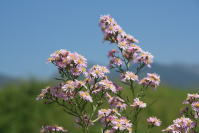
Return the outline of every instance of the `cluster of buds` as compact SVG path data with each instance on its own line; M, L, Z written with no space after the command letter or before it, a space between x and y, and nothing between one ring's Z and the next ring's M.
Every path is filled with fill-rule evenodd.
M195 127L195 123L189 118L182 117L180 118L176 118L178 119L174 120L172 125L168 126L166 129L162 130L163 132L174 133L189 133L190 129L194 128Z

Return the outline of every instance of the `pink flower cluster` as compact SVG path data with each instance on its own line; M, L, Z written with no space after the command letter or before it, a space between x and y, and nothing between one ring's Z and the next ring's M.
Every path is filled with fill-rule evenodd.
M87 60L81 55L75 52L76 53L73 53L69 51L62 49L60 50L59 50L55 52L50 55L51 57L47 60L50 62L51 62L57 66L58 68L63 69L69 71L72 75L77 76L78 76L82 73L86 71L87 64Z
M107 126L107 128L111 128L108 130L107 131L107 132L110 131L112 132L120 130L118 131L128 131L130 133L132 132L132 122L131 124L129 119L128 121L125 117L121 117L121 113L120 115L116 110L112 109L102 109L98 111L98 116L103 124Z
M119 42L122 43L122 42L130 44L131 43L138 43L138 40L133 37L133 36L126 34L113 18L109 15L103 15L105 16L101 16L100 19L99 26L100 24L101 29L104 33L104 39L109 41L113 43Z
M174 123L165 129L161 131L164 131L162 132L175 133L189 133L190 129L192 129L195 125L195 124L190 118L180 117L182 118L178 118L172 122Z
M91 79L95 79L106 78L106 75L104 75L109 73L109 71L106 67L98 65L94 65L85 75L89 78Z
M197 118L199 118L199 94L195 93L197 94L188 94L186 100L182 103L186 104L190 104L192 108L195 113L194 117Z

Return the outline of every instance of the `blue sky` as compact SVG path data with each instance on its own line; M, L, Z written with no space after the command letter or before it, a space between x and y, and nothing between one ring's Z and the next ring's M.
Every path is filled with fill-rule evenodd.
M16 76L20 76L35 75L43 77L47 76L55 71L55 69L51 64L46 64L46 60L51 53L58 49L64 48L72 51L76 51L85 56L90 62L107 63L107 51L112 48L112 46L102 42L103 37L98 25L99 16L103 14L111 14L126 32L131 34L137 38L140 42L140 46L145 50L150 51L155 57L155 61L158 62L168 64L174 63L199 64L199 8L199 0L117 0L48 0L0 0L0 7L0 73Z

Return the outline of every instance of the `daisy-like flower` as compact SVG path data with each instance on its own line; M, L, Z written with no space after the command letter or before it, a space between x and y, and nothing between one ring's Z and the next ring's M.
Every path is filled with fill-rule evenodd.
M59 132L62 133L60 132L65 133L68 131L66 130L62 127L58 126L43 126L41 130L40 129L40 133L55 133Z
M141 53L137 55L136 60L136 62L142 63L148 66L149 68L150 66L150 65L153 61L153 55L152 54L148 52L142 51Z
M146 77L141 80L140 80L139 84L146 86L151 86L149 87L157 88L158 85L159 87L160 81L160 76L154 73L147 73L147 77Z
M182 103L187 104L192 104L194 102L199 101L199 94L197 93L195 94L187 94L187 96L186 100Z
M90 92L84 91L80 91L79 93L80 97L87 101L92 102L93 102L92 98L89 93Z
M130 45L126 40L123 40L118 43L118 47L124 50L128 49Z
M109 65L111 66L116 65L117 66L121 66L123 63L121 59L116 57L112 57L114 58L111 58Z
M123 82L134 81L138 81L138 76L132 72L127 71L126 73L121 75L122 79Z
M148 123L152 126L160 126L161 125L161 121L155 117L149 117L147 120Z
M111 123L111 127L112 125L113 129L123 131L127 130L129 133L133 132L132 131L132 122L131 124L129 119L128 121L125 117L120 117L122 118L117 118L112 120Z
M182 118L178 118L172 122L174 123L165 129L161 131L164 131L162 132L177 133L188 133L190 130L191 129L195 126L194 122L189 118L181 117Z
M194 111L199 112L199 101L195 102L194 102L191 104Z
M104 78L105 76L105 74L109 73L109 71L106 67L97 65L94 65L86 74L86 76L92 78L97 78L95 79L100 78Z
M109 99L108 102L109 103L111 107L116 108L120 110L122 110L126 109L127 104L125 104L125 101L119 97L113 96L115 97L113 97L107 93L106 95L108 98Z
M139 100L139 98L135 98L133 104L129 106L131 106L137 108L146 108L146 103L144 103L144 102Z
M114 93L116 93L117 89L116 91L116 86L113 84L114 83L107 79L103 80L102 80L99 82L97 84L98 87L102 89L100 90L110 90Z

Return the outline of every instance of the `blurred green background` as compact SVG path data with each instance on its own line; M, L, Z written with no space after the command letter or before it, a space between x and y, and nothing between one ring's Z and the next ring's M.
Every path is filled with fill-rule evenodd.
M33 79L29 81L19 81L12 84L8 84L1 87L0 94L0 133L38 133L42 125L54 125L56 124L64 127L71 132L75 133L81 131L73 122L74 119L64 113L61 108L55 105L44 104L42 101L35 101L36 96L40 93L41 89L49 85L55 84L55 82L45 81L38 81ZM148 90L146 95L145 102L150 103L156 100L150 107L146 109L146 111L141 113L139 117L140 121L139 127L139 131L142 132L144 128L141 127L146 127L146 123L145 121L147 117L152 116L156 116L162 120L162 126L154 129L150 133L159 133L160 131L171 123L173 119L177 118L179 115L179 110L183 107L182 103L186 96L187 92L193 92L193 90L180 90L176 88L171 88L167 86L161 86L156 90ZM97 133L97 129L93 128L92 131Z

